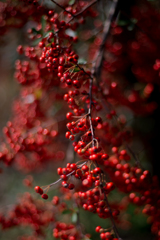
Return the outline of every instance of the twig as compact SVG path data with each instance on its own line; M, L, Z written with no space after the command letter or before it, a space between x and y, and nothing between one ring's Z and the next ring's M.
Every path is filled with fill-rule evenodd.
M119 234L116 226L115 223L112 213L112 211L110 205L108 201L108 199L106 195L103 191L102 189L103 195L104 193L104 198L110 213L110 219L111 219L114 231L118 239L118 240L122 240L123 239L119 237Z
M61 181L63 180L60 178L58 180L50 184L49 183L49 187L50 187L60 182ZM72 175L76 170L73 170L73 171L66 175L68 177ZM84 163L80 165L77 169L81 168L81 167L87 163L87 161L84 162Z
M92 108L92 90L94 77L98 77L100 75L101 67L103 59L103 53L106 40L108 36L111 24L111 21L112 23L116 11L118 0L114 0L112 6L111 10L110 8L109 16L105 23L104 28L102 42L95 58L91 72L89 87L89 91L90 103L88 110L89 120L90 124L90 128L92 136L92 140L96 139L95 138L94 133L94 128L93 128L91 112ZM101 190L104 195L104 199L106 203L110 213L110 217L115 235L120 240L119 234L113 217L111 208L109 204L108 199L104 191L103 187L103 183L101 173L100 176L100 186ZM93 140L92 144L93 148L95 144ZM98 168L98 164L96 161L95 163ZM80 69L84 71L84 69L82 68Z
M104 199L106 203L110 213L110 219L112 223L113 229L115 234L118 239L118 240L122 240L119 236L118 230L115 223L112 213L112 211L110 205L108 201L108 199L105 192L104 193L103 184L102 176L103 175L99 174L100 180L100 185L99 185L103 194L104 194ZM99 167L98 163L96 162L95 161L96 167Z
M92 3L90 3L77 13L76 14L72 14L70 11L66 10L67 9L60 4L53 0L51 0L51 1L66 12L72 16L72 18L70 19L68 23L70 23L72 20L80 15L86 10L96 3L98 0L94 0L90 2Z
M109 12L108 17L105 22L104 24L104 28L103 33L102 42L97 53L97 56L95 58L94 67L93 65L94 71L94 75L96 78L97 79L99 78L101 71L102 64L103 60L104 49L106 41L110 31L111 25L111 24L113 21L117 13L118 1L119 0L113 0L112 5Z
M112 22L115 16L117 9L118 4L118 0L113 0L111 9L110 9L108 18L107 19L105 22L104 27L103 33L102 42L97 53L95 57L95 61L93 61L93 64L91 72L89 88L90 104L88 111L89 117L90 127L91 129L92 139L96 138L94 136L94 130L92 124L91 114L92 102L92 92L93 80L95 76L97 80L100 75L101 69L101 68L103 60L103 53L107 37L108 37L111 25ZM80 69L84 71L85 72L83 68L82 68L78 65ZM94 145L94 140L93 142L93 147Z
M69 11L64 8L66 7L64 7L55 1L53 0L51 0L52 2L62 9L73 17L75 16Z
M70 19L68 23L70 23L72 20L80 15L86 10L96 3L98 0L94 0L92 1L91 2L91 3L84 7L82 10L75 14L73 15L72 13L72 18Z
M78 13L74 14L74 17L76 17L80 15L86 10L97 2L98 2L98 0L94 0L92 1L80 11Z
M126 143L126 147L130 153L133 157L138 167L139 166L143 171L143 169L139 160L137 156L127 144Z

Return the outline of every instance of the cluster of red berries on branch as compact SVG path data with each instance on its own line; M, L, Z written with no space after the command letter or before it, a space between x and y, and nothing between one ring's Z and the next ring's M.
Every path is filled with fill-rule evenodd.
M58 163L57 173L59 177L56 181L43 187L35 186L35 192L41 195L42 200L34 200L29 194L25 194L19 204L10 212L7 218L4 214L0 218L0 223L3 229L24 225L29 225L33 230L33 237L21 237L20 240L46 238L43 229L52 224L53 232L53 237L63 240L70 240L91 239L90 235L86 234L80 222L79 209L87 211L104 220L109 219L111 227L106 229L98 225L95 229L102 240L121 240L118 228L127 220L123 219L123 212L127 211L127 205L133 204L142 209L142 213L146 214L152 226L151 230L160 240L160 194L158 178L151 175L150 171L143 169L143 165L130 146L134 141L134 133L127 121L127 116L122 115L124 106L134 115L138 114L144 116L153 112L158 105L149 99L158 81L158 71L160 67L159 59L159 35L151 28L146 30L147 14L155 17L149 21L160 20L159 14L154 15L155 11L151 9L147 2L132 9L132 13L124 27L120 26L120 18L123 13L118 9L119 1L112 1L111 5L107 7L107 15L105 21L102 21L98 1L70 1L63 4L50 0L57 5L58 11L50 9L48 5L35 1L25 0L19 5L20 1L1 3L0 8L2 15L0 30L3 34L11 27L17 28L21 27L30 20L29 15L34 23L34 28L28 28L28 39L30 46L18 46L17 51L23 57L16 61L14 77L21 86L19 97L14 101L12 118L3 129L5 139L1 146L0 159L8 166L12 164L18 169L24 172L43 171L49 166L54 169ZM99 33L92 36L89 25L85 25L89 36L94 38L88 48L87 63L81 61L81 54L72 47L80 38L77 33L80 26L89 18L95 18L94 30ZM53 187L59 189L60 193L53 197L51 204L48 199L48 192ZM67 202L68 199L77 208L68 209ZM72 143L72 158L69 157L67 152ZM132 84L127 77L128 69L133 79ZM114 198L114 194L120 194L120 203ZM63 219L64 210L69 212L69 217ZM72 223L67 223L72 214ZM145 12L141 10L145 5ZM62 167L62 160L66 160Z
M18 29L23 27L28 21L30 16L32 15L34 21L35 20L37 22L41 20L42 16L48 12L48 9L47 9L40 4L39 1L35 0L36 1L30 1L26 0L20 1L15 0L14 2L8 1L3 2L2 0L0 3L0 17L1 15L0 22L0 31L1 35L2 35L6 34L8 30L12 28L16 28Z
M45 236L45 232L44 230L46 226L55 221L54 212L53 210L54 206L50 203L45 203L42 201L33 198L29 193L25 193L19 200L19 204L18 202L11 210L8 210L7 214L3 215L2 213L0 216L0 222L3 230L6 230L13 227L18 226L30 226L33 231L33 236L32 234L33 239L41 239L41 236ZM21 240L26 240L30 239L31 236L20 237Z

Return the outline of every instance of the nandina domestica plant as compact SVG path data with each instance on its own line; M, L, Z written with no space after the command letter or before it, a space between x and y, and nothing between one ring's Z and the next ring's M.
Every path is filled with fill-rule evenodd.
M106 1L97 0L87 1L76 0L58 1L50 0L46 1L30 0L9 0L0 2L0 22L1 44L8 44L10 34L17 32L18 43L17 51L19 55L15 61L15 68L14 77L19 85L19 93L12 105L12 116L3 129L4 138L1 140L0 157L2 168L1 177L5 176L6 166L16 173L15 179L24 174L23 189L19 188L12 183L12 187L20 195L17 200L8 198L11 205L2 208L0 212L0 220L2 239L39 240L43 239L80 240L100 239L105 240L140 239L160 239L160 190L157 170L155 170L156 162L145 148L149 148L146 139L157 131L156 124L157 112L159 108L160 30L160 22L159 3L154 0L152 4L148 1L122 1L118 0ZM154 121L147 123L147 119L154 119ZM139 133L136 127L136 122L139 126ZM144 156L139 152L145 152ZM24 191L28 186L28 192ZM138 236L134 236L134 230Z

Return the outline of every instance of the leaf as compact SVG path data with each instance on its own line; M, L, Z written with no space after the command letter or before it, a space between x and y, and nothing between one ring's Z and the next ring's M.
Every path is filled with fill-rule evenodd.
M70 0L68 4L71 5L73 5L75 2L75 0Z
M45 38L48 37L51 32L55 33L54 32L53 30L51 31L49 31L43 34L44 39Z
M74 210L75 212L79 212L79 208L77 207L75 207Z
M45 46L47 47L51 46L51 43L50 43Z
M86 237L81 240L93 240L87 237Z
M132 31L134 29L135 25L136 24L131 24L126 28L130 31Z
M79 72L81 70L77 67L75 67L73 72Z
M125 26L129 24L129 21L125 20L119 20L118 23L119 26Z
M78 219L77 214L78 213L73 213L72 216L72 223L76 223L77 221L77 217Z
M73 37L75 37L77 35L76 32L71 29L67 29L65 32L68 36Z
M43 39L41 38L37 38L39 39L35 39L33 42L33 46L39 45L37 44Z
M78 64L86 64L87 62L84 58L80 58L79 60L78 58Z
M137 19L133 18L132 17L131 21L134 25L135 24L139 21Z
M35 94L36 99L41 99L42 95L42 90L41 89L37 89L34 94Z
M71 209L67 209L63 211L62 214L69 214L73 212Z
M46 26L46 21L44 16L42 16L41 21L42 29L42 33L43 33Z
M34 28L32 28L32 33L36 34L40 34L40 31L38 31Z
M68 71L72 73L75 72L79 72L80 71L79 67L75 67L74 69L72 68Z

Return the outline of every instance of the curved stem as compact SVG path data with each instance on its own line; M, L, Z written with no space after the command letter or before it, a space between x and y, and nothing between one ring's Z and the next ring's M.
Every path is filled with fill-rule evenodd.
M97 80L100 78L102 65L103 61L104 52L105 44L110 32L111 24L115 18L117 14L118 2L120 0L113 0L112 3L110 10L108 14L108 17L105 22L104 25L102 40L102 43L100 45L96 55L94 64L93 69L93 73ZM98 80L97 82L99 82Z
M60 182L61 181L63 181L63 179L59 178L58 180L50 184L49 183L49 187L50 187ZM75 173L76 170L73 170L73 171L66 175L68 177L72 175L74 173ZM87 161L84 162L84 163L80 165L77 169L81 168L81 167L87 163Z
M62 9L73 17L75 16L69 11L64 8L66 7L64 7L60 4L53 0L51 0L52 2Z

